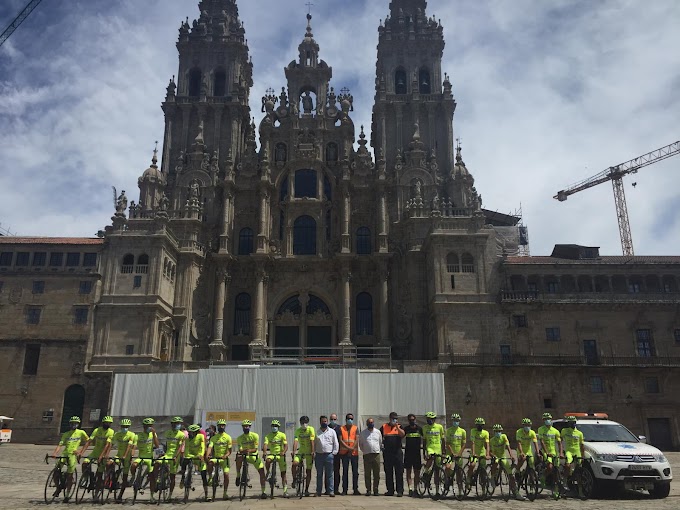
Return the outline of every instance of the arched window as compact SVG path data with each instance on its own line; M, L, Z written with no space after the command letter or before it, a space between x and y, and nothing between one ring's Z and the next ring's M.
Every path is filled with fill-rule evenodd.
M324 301L320 298L314 295L310 294L306 309L306 315L313 315L319 311L328 316L332 315L331 314L330 310Z
M324 195L327 201L332 201L332 189L331 182L328 177L324 174Z
M135 269L135 273L140 274L148 274L149 256L146 254L142 254L138 256L137 265Z
M287 197L288 197L289 191L289 180L287 176L285 176L281 183L279 199L280 199L280 202L284 202Z
M474 263L474 259L472 255L468 253L464 253L462 257L462 273L474 273L475 271Z
M213 96L220 97L224 97L226 94L226 82L227 78L225 70L218 70L214 72L213 91Z
M339 158L338 150L338 146L336 143L332 142L326 146L326 161L329 162L337 162Z
M356 299L356 335L373 335L372 301L372 298L370 294L365 292L359 294Z
M194 67L189 73L189 86L188 88L189 96L197 97L200 95L202 80L202 73L200 69Z
M130 254L126 254L123 258L121 273L125 274L129 274L133 272L134 266L134 255Z
M236 296L235 303L234 330L234 335L250 335L251 296L247 293L241 293Z
M419 71L419 92L422 94L430 94L432 89L430 75L429 71L425 67Z
M406 94L408 89L406 71L402 69L398 69L395 74L395 93L399 95Z
M299 170L295 172L295 198L317 198L317 175L316 170L306 169L304 170Z
M357 230L356 241L356 251L358 255L369 255L372 253L371 238L371 232L369 228L365 227L361 227Z
M287 147L285 143L280 142L276 144L275 149L275 162L280 163L285 163L287 160Z
M447 257L447 273L459 273L460 271L459 256L455 253L450 253Z
M329 241L331 240L332 228L332 216L331 209L327 209L326 211L325 220L325 228L326 240Z
M253 251L253 241L254 235L252 229L248 227L241 229L239 234L239 238L238 255L250 255Z
M282 304L277 313L277 315L282 315L288 312L292 313L294 315L300 315L302 311L301 305L299 299L299 295L296 295L289 298Z
M301 216L295 220L294 226L293 255L317 255L316 242L316 222L311 216Z

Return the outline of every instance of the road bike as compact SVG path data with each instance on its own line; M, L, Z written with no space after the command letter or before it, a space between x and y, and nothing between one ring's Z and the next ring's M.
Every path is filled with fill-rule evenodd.
M532 467L530 461L534 457L531 455L526 455L526 469L522 471L518 469L515 470L515 478L517 483L518 491L520 487L524 489L528 500L533 502L536 498L540 491L539 480L539 476L536 469Z
M498 489L503 500L507 502L510 498L511 493L510 488L510 481L509 476L501 460L509 460L493 457L492 455L490 465L491 465L490 480L489 497L492 497L496 489ZM513 461L512 468L514 469L515 465Z
M305 487L306 482L305 459L305 454L298 454L300 461L298 465L294 476L293 477L293 483L296 490L296 496L300 499L304 496L306 492ZM291 456L294 463L295 457L294 452Z
M246 497L247 489L252 487L248 473L248 455L244 453L238 452L236 457L241 459L241 470L239 484L239 500L242 501ZM258 454L254 454L255 456Z
M109 500L112 493L115 500L118 501L122 498L123 489L121 479L122 471L123 473L122 459L115 457L107 459L112 462L106 465L104 470L102 494L101 504L104 504L104 502Z
M138 495L142 493L142 496L149 486L150 482L149 477L149 468L145 461L149 460L153 462L154 458L140 458L140 462L137 467L134 478L132 482L133 496L132 505L136 503Z
M490 473L489 475L490 466L488 463L483 467L481 460L485 460L485 457L471 456L468 463L469 464L477 462L475 469L469 482L470 492L472 487L475 487L476 496L478 500L482 501L489 498L492 493L491 488Z
M270 485L270 495L273 500L274 496L274 489L279 487L278 481L276 475L276 471L278 464L279 460L281 459L281 455L275 454L277 455L270 455L266 458L271 459L269 477L268 481Z
M200 469L203 463L202 459L197 457L183 459L181 464L182 476L182 480L180 487L184 487L184 497L183 502L187 505L191 491L192 492L196 490L192 483L194 472L196 468Z
M462 501L467 496L468 496L471 490L471 486L466 481L465 469L460 465L459 460L463 460L463 457L454 456L450 458L450 462L453 463L453 470L450 477L450 481L451 485L454 489L454 496L458 501ZM470 463L468 456L466 466Z
M224 470L221 464L222 461L226 460L228 466L229 458L225 459L211 459L212 464L213 462L212 477L209 484L212 489L212 500L215 501L218 488L224 485L222 481L224 477ZM223 499L227 500L226 490L226 486L223 493Z
M450 460L449 458L440 454L433 453L428 456L434 459L431 468L429 472L425 466L422 467L419 482L416 489L421 497L427 493L431 498L436 500L444 498L447 494L452 485L451 479L446 471L445 466Z
M574 457L573 463L573 471L566 481L566 486L579 496L578 497L582 500L587 500L593 492L594 482L592 472L585 464L589 464L592 460L579 457Z
M157 504L170 501L171 493L171 479L172 477L168 463L176 461L176 459L170 459L161 457L154 461L156 465L157 469L155 470L156 474L156 491L158 494Z
M52 458L57 461L55 466L49 473L45 484L44 497L46 504L50 504L58 499L60 494L64 493L64 502L68 502L76 490L78 477L77 470L72 473L72 479L69 487L69 475L64 468L68 466L69 456L56 456L45 455L45 463L49 464L48 459Z
M92 493L92 498L94 502L100 502L103 495L103 484L102 475L104 474L99 472L100 461L96 460L91 460L88 462L84 463L82 475L77 485L76 494L76 501L78 504L82 503L88 493ZM95 467L98 469L93 469Z

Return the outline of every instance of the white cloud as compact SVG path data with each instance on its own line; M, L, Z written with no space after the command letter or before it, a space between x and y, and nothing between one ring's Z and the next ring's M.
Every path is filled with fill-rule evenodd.
M428 10L443 21L447 44L443 69L450 72L458 105L453 129L463 139L464 157L488 208L509 212L522 204L535 255L549 253L554 243L571 242L603 246L603 253L618 254L620 247L611 186L605 184L558 203L551 195L577 180L678 139L680 54L670 49L680 47L680 4L672 0L659 0L641 5L633 1L572 2L430 0ZM78 1L65 4L43 2L0 51L0 222L23 235L91 235L109 222L112 211L110 185L125 189L135 198L136 180L149 162L154 141L163 137L163 117L160 109L168 79L177 69L176 38L180 20L198 15L197 0L108 1ZM335 89L352 84L357 131L362 123L369 133L373 98L378 21L388 13L389 0L338 1L315 1L313 27L323 57L333 68ZM250 94L255 118L261 119L259 98L270 85L279 90L285 83L284 66L294 59L305 29L305 0L241 0L239 4L255 67L255 86ZM642 170L627 180L627 198L637 254L680 254L678 157ZM13 0L0 9L0 23L8 23L24 2Z

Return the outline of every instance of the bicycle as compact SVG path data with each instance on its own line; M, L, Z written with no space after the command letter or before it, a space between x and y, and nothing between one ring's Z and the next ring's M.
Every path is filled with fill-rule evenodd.
M248 465L249 463L247 459L248 455L244 453L238 452L236 455L237 458L241 458L242 463L240 476L239 491L239 500L242 501L246 497L247 489L252 487L248 473Z
M424 465L420 475L420 481L416 488L421 498L426 493L433 499L437 500L445 497L451 486L451 482L444 466L449 460L449 458L440 454L433 453L428 456L434 458L431 471L427 471ZM434 486L431 484L433 476L435 481ZM437 464L437 458L441 461Z
M473 485L475 487L476 495L478 500L482 501L491 497L490 478L489 471L490 467L488 464L483 468L481 464L481 458L478 456L470 456L468 464L469 464L477 460L478 464L473 473L472 478L469 483L470 488L470 492Z
M87 493L92 492L92 497L94 502L99 502L103 494L103 481L98 476L98 469L93 471L93 466L99 467L100 462L97 460L91 460L83 465L83 472L76 490L76 500L77 504L81 504Z
M68 502L76 489L77 485L77 470L72 474L73 478L69 488L68 483L68 473L63 471L66 465L67 467L69 456L57 456L45 455L45 463L49 464L48 459L53 458L57 461L56 465L48 475L45 485L44 495L45 503L50 504L58 498L60 493L64 492L64 502Z
M221 461L226 459L214 459L214 457L211 461L213 464L212 473L212 477L209 483L212 489L212 500L215 501L216 499L217 489L223 485L222 480L224 476L224 471L221 464ZM227 500L226 499L226 489L224 494L223 492L223 499Z
M118 492L120 491L122 497L122 483L120 483L120 479L122 472L121 459L113 457L108 459L112 461L112 465L106 465L104 472L102 492L106 492L106 501L108 501L112 492L114 495L114 499L118 501ZM104 498L102 493L101 504L104 504Z
M189 499L190 492L192 492L196 489L192 486L192 479L194 470L197 465L200 469L202 463L201 459L195 457L193 458L183 459L181 466L182 466L182 471L184 491L184 503L187 504Z
M270 471L269 476L270 491L270 495L273 500L274 497L274 489L280 487L276 478L276 470L278 462L281 458L281 455L270 455L267 457L271 457Z
M156 492L158 492L158 498L156 503L159 504L162 502L169 502L170 498L171 476L168 462L176 460L174 459L161 458L154 459L154 463L159 464L157 473L156 486Z
M490 492L489 497L492 497L497 487L500 491L501 497L506 503L510 498L510 482L509 477L501 461L506 459L502 459L492 456L490 464L491 468L490 485ZM496 472L493 476L494 467ZM515 467L514 461L512 466Z
M306 474L305 467L305 454L298 454L300 457L300 461L297 467L296 473L293 478L293 482L296 490L296 496L301 500L305 493ZM292 452L291 456L294 463L295 456Z
M547 454L547 457L552 459L552 468L550 473L547 472L547 460L543 460L541 464L541 479L545 480L545 486L551 488L552 492L552 497L554 500L558 500L565 495L566 491L562 469L564 468L561 465L560 460L565 458L557 455ZM539 493L543 490L541 489Z
M581 457L575 457L573 463L574 464L573 471L566 481L566 485L574 492L578 494L579 499L583 500L587 500L592 493L593 489L593 476L588 467L584 467L584 463L590 463L592 459L585 459Z
M450 460L454 464L453 471L450 477L452 487L455 487L454 492L454 496L458 501L462 501L467 496L468 496L471 490L471 486L466 483L465 469L459 465L458 460L464 457L453 456ZM469 457L467 457L466 467L470 462Z
M137 469L134 479L132 483L133 491L133 495L132 504L134 505L136 502L138 494L144 494L150 482L149 479L149 468L146 463L142 462L137 466ZM141 458L142 461L149 460L154 461L154 458Z
M517 469L515 472L515 478L517 483L518 491L520 487L524 488L528 500L534 502L540 491L539 482L539 477L536 469L530 466L530 459L534 457L531 455L526 455L526 468L523 472Z

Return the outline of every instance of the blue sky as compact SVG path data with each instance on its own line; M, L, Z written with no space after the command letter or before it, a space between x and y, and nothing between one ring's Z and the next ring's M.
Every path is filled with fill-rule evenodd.
M532 254L549 254L554 243L577 243L600 246L605 254L621 253L611 185L604 184L559 203L551 198L556 191L611 166L680 139L680 30L680 2L673 0L637 1L429 0L427 11L443 21L447 43L443 68L450 74L458 107L454 121L454 134L463 140L463 154L487 208L509 213L521 207L530 230ZM23 235L90 236L110 222L112 184L137 199L137 178L148 165L155 140L162 139L164 124L160 106L169 77L177 73L176 37L181 19L198 17L197 0L71 0L67 2L45 0L0 50L0 226ZM355 99L354 123L370 129L378 24L387 15L389 0L315 0L313 27L323 57L333 68L335 89L350 86ZM255 85L251 97L254 117L260 122L260 98L269 86L279 89L285 84L283 67L296 57L296 49L305 31L306 0L240 0L239 5L255 67ZM644 169L627 181L626 190L636 254L680 254L680 160L679 156ZM0 25L4 28L21 9L27 0L3 0L0 6Z

